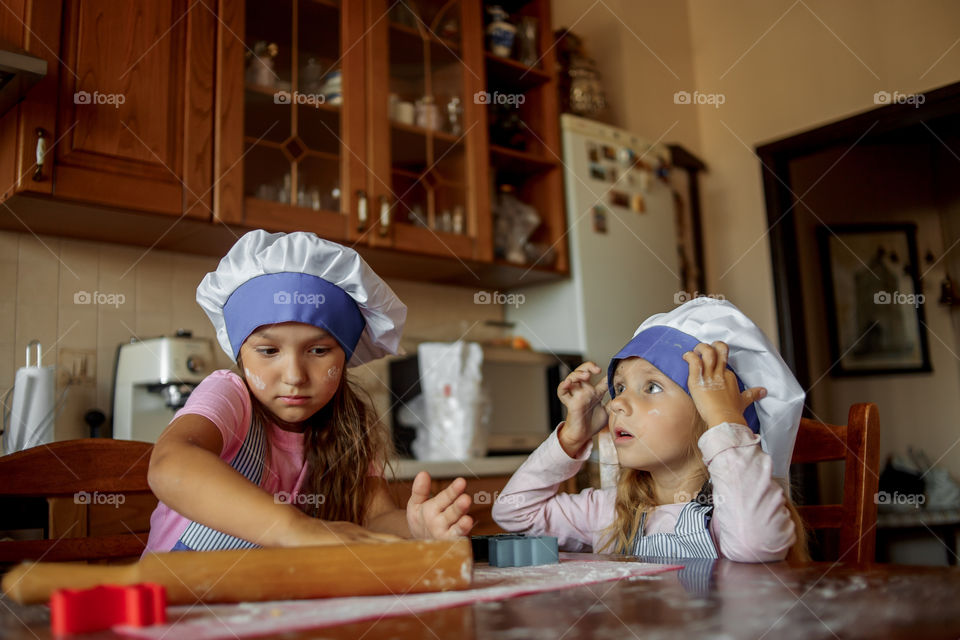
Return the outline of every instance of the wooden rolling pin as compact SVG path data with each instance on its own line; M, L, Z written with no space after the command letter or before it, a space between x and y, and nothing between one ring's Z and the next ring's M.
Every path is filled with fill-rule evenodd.
M466 589L471 583L473 560L469 538L449 541L412 541L352 545L151 554L135 563L126 565L91 565L83 563L24 562L6 574L2 581L3 592L19 604L46 603L56 588L84 589L104 584L122 585L149 582L165 585L169 604L213 603L412 593Z

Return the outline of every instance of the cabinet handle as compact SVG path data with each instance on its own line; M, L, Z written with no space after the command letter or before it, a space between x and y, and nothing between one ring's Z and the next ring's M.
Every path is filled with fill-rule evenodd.
M368 219L367 196L364 190L357 190L357 198L358 202L357 207L358 231L364 231L367 225Z
M47 136L45 130L41 128L37 128L34 133L37 137L36 156L36 170L31 179L38 182L44 180L43 169L47 153Z
M380 223L379 232L381 236L386 236L389 231L391 220L391 207L388 198L385 196L380 196Z

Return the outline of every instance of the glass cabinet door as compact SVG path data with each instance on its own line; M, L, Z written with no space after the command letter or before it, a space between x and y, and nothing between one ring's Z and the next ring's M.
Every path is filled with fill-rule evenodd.
M483 65L481 43L469 30L479 30L479 4L468 0L422 0L396 3L370 0L368 14L373 33L370 50L371 78L367 100L370 106L373 212L368 232L372 244L386 244L402 250L465 258L478 258L485 226L478 222L478 211L485 211L488 196L480 186L485 182L485 164L476 161L485 155L485 119L473 97L482 86Z
M351 145L362 151L362 109L352 117L360 124L348 130L347 109L362 107L362 61L345 55L344 28L352 20L362 22L362 6L337 0L248 0L243 10L242 117L242 221L244 225L286 231L307 230L332 239L348 240L348 220L355 189L343 182L350 163Z

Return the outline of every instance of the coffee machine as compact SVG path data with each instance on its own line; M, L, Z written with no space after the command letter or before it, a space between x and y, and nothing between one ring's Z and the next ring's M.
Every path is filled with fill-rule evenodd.
M213 369L214 356L211 340L204 338L193 338L190 331L178 330L175 335L141 340L135 338L129 343L118 346L114 380L113 407L113 438L154 442L171 420L175 412L183 406L190 393Z

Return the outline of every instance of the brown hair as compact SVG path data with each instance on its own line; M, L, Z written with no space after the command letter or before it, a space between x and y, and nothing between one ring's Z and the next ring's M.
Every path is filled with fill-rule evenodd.
M629 553L634 539L639 528L642 514L652 512L657 506L652 477L648 471L625 468L621 468L617 484L614 521L604 532L606 540L596 552L602 552L610 547L610 553ZM789 550L786 559L790 561L804 562L810 560L805 527L786 487L780 487L784 489L786 506L795 526L796 540ZM696 442L707 429L707 425L698 413L692 429L691 451L696 451ZM698 473L704 483L710 475L698 452L696 456L701 468Z
M295 506L312 517L333 521L349 521L359 525L364 525L366 498L371 488L369 472L383 470L390 452L390 444L385 429L372 410L369 394L353 382L344 371L335 394L326 405L305 421L304 444L307 471ZM277 418L250 393L253 409L254 421L265 428L269 424L278 422ZM265 448L265 460L271 459ZM239 370L244 370L238 357ZM270 437L264 439L269 447Z

